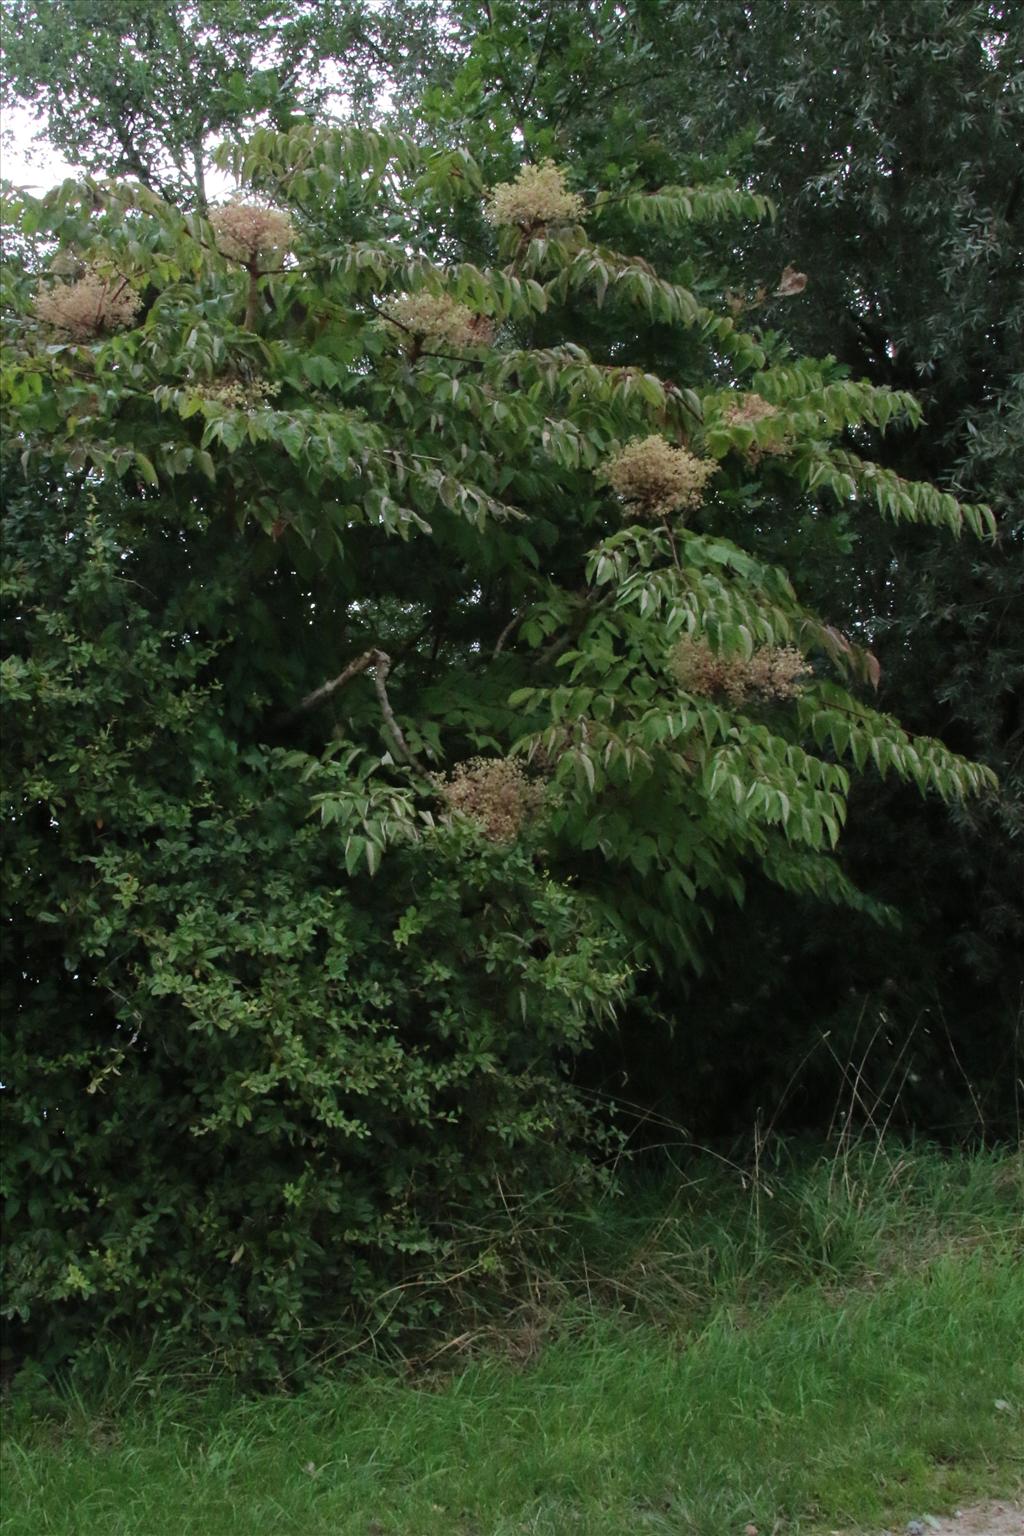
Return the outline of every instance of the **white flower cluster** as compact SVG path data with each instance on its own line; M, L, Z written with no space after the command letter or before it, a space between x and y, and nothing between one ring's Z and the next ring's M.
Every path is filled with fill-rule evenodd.
M289 249L293 240L292 223L285 213L266 207L234 200L210 211L209 221L214 231L218 248L222 254L249 265L279 261Z
M493 326L486 318L475 314L466 306L446 295L420 292L388 301L382 307L384 315L402 329L418 337L427 338L457 347L486 344L493 338Z
M463 814L475 822L487 838L496 842L513 841L524 825L538 811L544 796L544 785L528 779L521 764L515 759L474 757L456 765L447 779L436 775L435 783L449 810Z
M494 227L515 226L531 228L552 224L575 223L582 217L585 205L581 196L569 191L565 184L565 172L549 159L538 165L524 165L514 181L497 185L490 190L485 203L485 217Z
M201 385L196 392L204 399L223 405L228 408L249 412L266 407L279 392L280 386L279 382L256 379L245 381L238 379L220 379Z
M86 264L81 276L70 282L62 281L51 287L40 286L35 303L35 311L38 319L74 341L89 341L131 326L142 300L125 278L117 274L105 274Z
M758 648L750 658L721 656L714 652L706 640L700 637L685 637L677 643L670 657L670 667L680 686L689 693L707 697L723 693L735 707L753 698L787 700L799 694L802 682L811 672L798 648L767 646Z
M634 438L605 466L604 476L633 514L650 520L662 519L677 511L692 509L700 505L706 484L719 468L717 462L698 458L684 448L674 447L661 436L653 435L646 438Z
M728 404L723 413L723 420L727 425L752 426L759 422L778 416L777 408L756 393L746 393ZM781 456L790 452L792 445L790 438L784 432L778 431L776 436L751 443L746 451L746 457L753 464L757 464L764 455Z

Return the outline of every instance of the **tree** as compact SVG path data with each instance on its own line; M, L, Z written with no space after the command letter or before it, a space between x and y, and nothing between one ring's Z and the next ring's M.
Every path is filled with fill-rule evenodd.
M1024 814L1024 671L1021 551L1024 505L1006 464L1024 449L1020 409L1023 320L1024 191L1017 149L1023 131L1024 19L1016 6L927 2L863 9L839 4L680 9L679 58L700 61L691 79L694 109L682 132L727 138L753 123L761 132L757 182L780 206L778 226L751 243L748 271L769 274L784 260L809 274L806 292L787 312L787 335L801 349L829 349L859 377L914 391L924 406L924 431L892 435L878 451L884 463L904 475L923 475L994 506L1000 537L984 549L857 529L851 560L858 576L844 588L822 567L809 588L842 622L870 635L883 668L883 697L904 718L990 765L1000 775L1002 794L976 813L933 815L889 788L866 797L851 827L847 868L888 895L906 916L901 944L875 946L859 977L835 962L849 947L841 932L823 952L819 974L844 973L861 1009L867 999L898 1043L917 1034L905 1063L916 1070L918 1115L938 1124L963 1118L964 1072L972 1079L993 1124L1013 1125L1024 970L1024 872L1019 834ZM901 859L879 859L879 847L901 847ZM918 962L907 972L907 947Z
M894 475L837 444L847 427L918 419L911 396L851 382L835 367L760 344L645 259L602 243L601 229L685 244L696 221L765 217L764 201L724 184L605 198L544 163L487 192L467 154L425 153L398 136L301 125L223 152L250 198L187 216L137 182L89 181L13 202L11 215L36 254L6 272L7 806L5 1085L12 1142L8 1304L38 1347L56 1352L131 1316L187 1328L226 1348L247 1330L271 1352L312 1348L396 1282L406 1315L456 1259L455 1216L475 1221L484 1269L499 1261L492 1192L525 1200L585 1171L594 1131L565 1070L644 972L699 962L709 912L755 869L786 889L865 906L834 860L853 772L876 771L952 798L988 791L991 775L869 706L874 658L802 602L785 571L757 555L758 530L804 508L809 488L830 487L840 519L854 500L984 541L988 510ZM681 337L676 375L663 378L620 359L638 325Z
M509 0L484 25L467 5L431 102L440 133L472 131L499 145L519 127L535 153L570 153L603 179L676 179L693 167L730 169L775 202L778 218L743 227L727 257L734 302L753 331L780 329L801 352L832 355L857 378L916 393L925 411L923 429L876 435L859 425L848 440L902 476L923 476L994 507L1000 536L984 548L850 519L825 546L811 537L794 549L790 520L761 549L784 561L813 603L870 644L881 662L881 697L904 719L988 764L1001 776L1001 795L971 810L936 813L891 785L859 794L844 848L848 873L886 895L905 920L897 937L864 936L852 958L848 919L834 927L794 907L787 922L769 888L748 912L746 933L759 936L766 976L748 993L732 979L730 937L706 991L689 999L696 1018L735 1017L739 1040L768 1013L791 1046L777 1051L775 1097L825 1030L848 1042L867 1011L917 1084L906 1096L910 1115L935 1127L963 1117L967 1073L991 1123L1014 1125L1024 972L1022 716L1021 499L1011 468L1022 452L1021 388L1024 200L1018 149L1023 134L1024 22L1020 8L997 0L892 0L868 7L837 0L559 6ZM765 1103L763 1053L749 1057L748 1089ZM777 276L788 269L807 275L802 290L785 294ZM631 354L642 367L658 345L650 335ZM745 1106L743 1085L723 1086L724 1102ZM883 1049L878 1070L884 1080L893 1064Z
M206 206L211 150L226 137L240 137L263 121L283 128L311 113L321 116L337 98L360 107L380 80L382 62L428 46L423 25L409 15L402 18L400 40L394 25L357 2L337 5L320 0L178 0L157 8L141 0L58 0L41 8L30 0L2 0L5 32L2 103L27 105L43 117L49 141L76 165L100 174L132 176L170 200L188 206Z

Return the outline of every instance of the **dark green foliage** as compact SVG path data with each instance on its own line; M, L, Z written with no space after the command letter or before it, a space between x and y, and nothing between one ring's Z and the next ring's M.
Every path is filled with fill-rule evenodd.
M993 505L1000 538L985 549L857 527L849 564L809 574L810 588L855 630L869 633L882 667L882 697L905 719L989 764L1001 778L1001 795L971 812L936 812L889 788L862 794L854 808L845 852L851 874L888 896L905 918L901 936L861 943L861 961L851 967L848 932L820 930L809 948L793 932L780 946L803 957L812 985L827 988L837 969L846 975L846 999L815 1022L852 1046L852 1026L868 1015L909 1072L908 1104L919 1123L964 1125L980 1110L989 1129L1014 1126L1020 1079L1024 941L1024 647L1024 508L1017 469L1024 450L1024 193L1019 148L1024 132L1024 13L1008 3L892 2L863 13L845 4L680 8L680 58L698 57L713 67L705 80L693 75L694 105L681 134L728 135L755 123L767 141L752 160L758 187L777 199L778 226L757 231L746 269L769 281L788 261L809 274L808 290L785 311L786 334L812 352L826 345L860 376L917 392L925 410L922 432L891 435L879 456L902 474L921 474ZM765 999L773 1012L787 1010L788 986Z
M374 1306L388 1279L443 1274L455 1225L488 1212L503 1178L513 1198L586 1172L577 1150L587 1119L553 1067L574 1053L622 983L583 903L538 873L527 850L494 847L468 828L430 830L389 859L373 884L346 876L343 843L307 817L309 796L281 749L245 748L225 736L226 710L210 669L216 647L168 626L169 613L189 604L189 588L141 589L113 518L53 494L44 510L9 508L6 547L8 626L5 827L19 826L7 867L4 971L7 1308L20 1323L15 1335L45 1357L85 1342L98 1324L176 1325L222 1349L242 1337L256 1362L309 1351L331 1331L419 1308L418 1292Z
M921 1086L913 1110L933 1124L962 1119L965 1073L996 1122L1013 1123L1022 987L1021 688L1020 452L1024 200L1020 173L1022 30L1020 9L1001 0L882 0L870 10L838 0L704 3L519 0L437 7L423 0L274 9L248 3L168 8L83 6L72 0L42 10L9 0L7 94L43 107L54 142L100 168L132 168L183 201L202 200L203 147L261 121L285 126L324 109L332 79L364 110L385 83L396 111L449 147L467 142L493 178L513 173L522 153L572 158L575 185L601 186L600 241L633 249L641 229L643 256L713 309L727 283L733 308L776 362L786 361L777 333L811 353L837 356L800 404L813 407L851 375L897 391L882 419L843 420L849 444L904 477L930 479L995 508L1001 535L985 545L867 521L851 501L826 509L765 473L756 491L737 477L717 495L712 527L791 575L803 600L880 658L882 699L900 718L998 771L1001 795L944 811L891 784L858 793L843 850L845 871L901 915L902 928L850 936L848 914L782 906L757 873L762 849L728 876L733 895L744 880L749 903L739 931L717 900L724 888L712 841L699 922L649 882L653 848L674 840L657 822L666 786L656 778L630 799L644 836L622 835L616 910L691 961L699 950L709 978L676 1019L688 974L676 968L654 1014L675 1019L681 1084L720 1055L749 1065L739 1083L723 1073L721 1102L746 1112L763 1095L765 1016L773 1019L769 1055L784 1081L827 1027L844 1061L868 1015ZM461 581L448 560L454 539L425 582L441 599L432 613L395 610L401 646L412 651L430 630L431 663L402 662L411 691L473 723L471 746L508 739L484 678L451 691L450 665L499 640L530 584L485 564L482 588ZM598 360L692 381L708 371L705 335L665 325L663 313L600 303L609 276L579 274L564 312L516 314L516 334L537 346L573 337ZM432 219L417 232L424 251L486 263L492 250L473 200L458 196L459 155L428 196ZM352 550L334 585L333 633L365 629L341 613L368 573L401 600L423 583ZM308 687L288 623L262 615L270 697ZM338 188L324 231L369 238L375 225L353 186ZM563 867L601 889L610 842L584 812L597 852L581 862L570 842ZM924 426L906 431L894 400L909 388L924 401ZM697 219L678 222L679 202L653 194L666 183L683 183ZM544 531L543 560L569 547L563 513ZM788 297L774 290L786 266L808 274L807 288ZM284 525L280 493L258 500L266 528ZM700 223L716 202L732 223L728 240ZM737 354L715 358L717 382L737 384ZM746 1047L737 1053L720 1030L723 1013L734 1019ZM751 954L751 990L733 965L738 942ZM836 1096L842 1074L809 1091L808 1104ZM903 486L889 482L886 511L898 517ZM588 477L564 476L565 506ZM330 387L330 363L314 362L314 382ZM723 943L709 944L703 929L714 914ZM724 179L733 172L750 190L738 198ZM534 497L538 482L522 474L516 491ZM521 630L539 637L555 610ZM250 684L231 679L232 710ZM380 635L353 632L353 650ZM509 690L526 681L508 664ZM777 215L758 218L770 193Z

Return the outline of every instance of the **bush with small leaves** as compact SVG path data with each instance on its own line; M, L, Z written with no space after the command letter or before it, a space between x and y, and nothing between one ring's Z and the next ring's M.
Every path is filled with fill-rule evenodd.
M4 824L25 856L4 887L5 1177L4 1303L14 1346L50 1363L124 1330L179 1332L221 1359L271 1374L339 1338L427 1322L437 1286L464 1263L458 1224L475 1221L489 1253L503 1252L498 1189L550 1201L544 1190L587 1187L601 1127L571 1088L564 1069L623 998L629 982L621 942L587 897L543 876L514 840L531 795L511 764L457 774L470 820L431 830L392 809L402 832L375 878L346 872L345 839L361 834L367 798L380 792L380 755L339 774L303 755L307 785L279 746L228 747L225 700L210 672L218 646L180 632L203 611L208 573L187 571L201 519L185 520L178 545L144 570L125 540L117 495L79 522L69 488L48 499L38 488L10 507L4 554L10 599L22 616L5 661ZM310 791L323 791L334 809L333 836L308 816ZM61 800L59 825L39 802L40 794Z

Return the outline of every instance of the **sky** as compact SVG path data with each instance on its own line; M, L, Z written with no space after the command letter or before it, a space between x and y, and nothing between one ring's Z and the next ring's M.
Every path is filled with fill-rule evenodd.
M0 124L0 176L37 194L44 192L68 177L77 174L77 170L46 142L35 143L34 138L41 131L42 123L23 108L8 108L3 112Z

